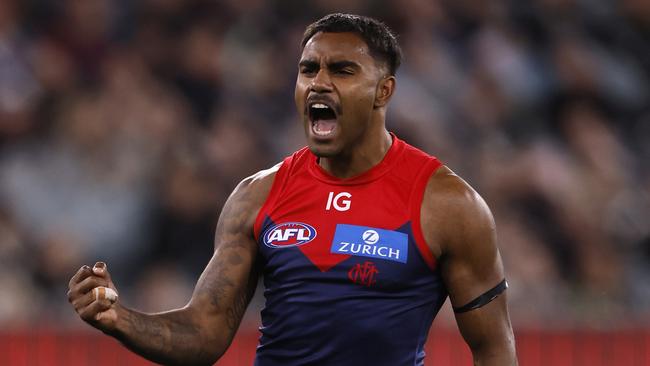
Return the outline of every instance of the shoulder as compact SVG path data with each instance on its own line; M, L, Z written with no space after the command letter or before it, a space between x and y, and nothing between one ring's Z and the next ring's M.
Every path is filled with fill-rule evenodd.
M308 148L304 147L290 155L286 157L281 161L268 169L262 170L242 180L235 189L233 194L240 194L244 193L252 195L259 200L264 201L269 194L276 180L285 180L292 176L298 170L305 167L311 157L314 157L310 153Z
M439 257L462 246L470 245L474 242L475 236L493 235L495 224L489 208L481 196L464 180L447 167L442 165L428 180L422 204L421 215L423 233L435 255Z
M257 215L267 198L272 187L276 176L282 165L282 161L272 167L258 172L250 176L243 179L235 188L229 197L222 211L221 217L225 219L229 217L238 217L238 225L240 229L251 233L254 226Z
M477 192L464 180L446 166L442 166L428 179L426 190L425 197L429 203L434 203L438 205L443 205L447 208L454 209L457 213L461 213L467 210L483 209L485 204L483 200Z
M283 163L281 162L265 170L263 170L243 179L236 187L230 197L248 197L249 200L253 202L261 201L260 204L265 200L269 193L278 172Z

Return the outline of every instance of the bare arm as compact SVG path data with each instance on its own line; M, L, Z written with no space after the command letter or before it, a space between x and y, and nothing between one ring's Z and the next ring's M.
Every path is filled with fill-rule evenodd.
M462 307L496 286L504 279L504 271L496 243L495 225L491 212L481 197L468 185L446 167L442 167L434 175L428 184L422 208L422 224L424 234L434 253L438 257L444 279L453 308ZM475 365L517 365L513 333L508 315L505 291L493 300L475 309L456 314L456 320L462 335L472 351Z
M91 290L97 286L108 286L114 288L106 269L82 267L70 281L69 300L83 319L104 332L116 338L133 351L155 362L167 364L197 365L212 364L225 352L232 340L255 289L258 277L256 264L257 248L253 233L254 220L270 188L274 171L266 171L243 181L234 191L226 203L220 217L215 236L215 252L198 281L191 299L185 307L156 314L145 314L122 306L119 302L112 304L107 300L95 300Z

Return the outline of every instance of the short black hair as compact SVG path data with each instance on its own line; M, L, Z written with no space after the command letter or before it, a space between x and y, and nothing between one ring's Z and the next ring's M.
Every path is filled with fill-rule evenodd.
M388 67L390 75L395 75L396 71L401 64L402 52L394 33L387 25L380 21L369 17L351 14L334 13L325 16L307 27L304 33L301 43L301 47L304 48L307 42L318 32L338 33L350 32L358 34L365 42L368 46L371 55L377 60L385 63Z

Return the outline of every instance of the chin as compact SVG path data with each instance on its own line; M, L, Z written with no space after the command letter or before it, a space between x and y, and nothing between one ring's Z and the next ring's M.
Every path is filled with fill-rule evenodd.
M338 149L330 144L319 143L312 140L308 142L308 147L313 154L320 158L328 158L333 157L339 154L339 149Z

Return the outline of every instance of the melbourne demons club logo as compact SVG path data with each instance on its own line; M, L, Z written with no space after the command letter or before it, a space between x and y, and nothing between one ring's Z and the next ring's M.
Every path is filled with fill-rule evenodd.
M354 283L369 287L374 285L376 282L376 276L379 272L373 262L367 261L362 264L356 264L349 270L348 274L348 278Z
M313 240L317 235L315 228L308 224L296 222L290 222L286 223L281 223L270 228L263 234L263 241L266 246L273 248L285 248L303 245Z

